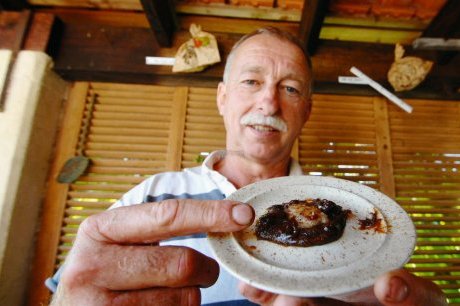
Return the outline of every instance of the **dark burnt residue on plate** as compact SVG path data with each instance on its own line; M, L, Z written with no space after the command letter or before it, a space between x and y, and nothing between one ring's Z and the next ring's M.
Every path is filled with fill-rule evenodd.
M387 233L387 228L383 223L383 219L378 217L378 213L376 209L372 212L370 217L365 219L359 219L358 221L360 230L373 230L378 233Z
M287 203L270 206L264 214L256 221L255 232L258 239L265 240L286 246L292 246L305 247L326 244L338 240L342 235L350 212L331 201L324 199L309 199L305 200L293 200Z

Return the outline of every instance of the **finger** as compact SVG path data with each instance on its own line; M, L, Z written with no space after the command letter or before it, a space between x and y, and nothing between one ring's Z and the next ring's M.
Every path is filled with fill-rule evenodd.
M251 223L254 218L254 210L248 205L233 201L201 201L188 199L186 200L167 200L156 203L149 203L117 208L89 217L80 225L79 234L85 235L96 241L111 243L151 243L175 236L186 235L201 232L229 232L241 230Z
M111 301L108 305L119 306L144 305L187 306L200 305L201 296L199 288L193 287L186 288L174 289L165 288L146 290L141 290L133 292L117 293L111 293Z
M219 267L216 261L190 248L173 246L123 246L111 245L110 248L93 249L95 256L86 256L83 252L75 253L70 255L63 274L67 283L74 287L90 284L97 287L112 290L131 290L158 287L186 287L191 286L208 287L215 283L219 274Z
M355 304L360 305L378 305L379 303L374 293L374 288L373 286L369 286L358 290L347 293L345 293L338 295L329 296L329 298L338 300L349 303L355 305Z
M88 288L87 286L76 290L72 290L72 295L68 289L60 285L57 292L53 297L51 306L78 306L82 305L89 306L112 305L112 306L151 305L163 305L167 306L186 305L200 305L201 296L199 288L191 287L174 289L168 288L158 288L145 290L129 291L118 291L118 292L103 290L93 287Z
M374 286L374 292L379 301L386 306L414 306L419 305L442 306L447 305L446 298L441 290L432 282L422 278L413 275L403 269L399 269L385 274L378 278Z
M287 305L292 306L347 306L352 305L345 302L333 299L327 298L306 298L296 297L285 295L281 295L269 292L253 287L246 283L240 281L239 286L239 290L242 295L252 302L262 305L267 306L283 306Z
M240 293L244 296L250 301L254 303L256 303L260 305L272 305L277 296L277 294L276 294L259 289L249 285L249 284L243 282L239 282L238 287Z

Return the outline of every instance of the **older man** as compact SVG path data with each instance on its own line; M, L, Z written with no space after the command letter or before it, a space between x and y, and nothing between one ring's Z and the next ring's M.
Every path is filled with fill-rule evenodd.
M54 301L55 305L196 305L202 304L225 305L240 305L251 304L248 300L265 305L345 305L345 303L326 298L304 299L274 294L257 289L243 283L238 286L237 281L225 271L220 271L216 262L212 259L203 232L228 232L241 230L253 222L254 213L249 205L223 199L236 190L251 183L274 177L302 174L298 163L290 158L291 149L310 113L312 73L308 58L301 45L291 35L273 28L264 28L246 36L235 45L227 61L223 82L218 85L217 106L227 128L226 151L213 152L200 167L155 175L130 191L108 211L88 218L80 227L74 246L68 258ZM432 283L412 275L403 270L396 270L382 276L376 281L373 292L364 292L365 300L371 305L445 305L445 298L440 290Z

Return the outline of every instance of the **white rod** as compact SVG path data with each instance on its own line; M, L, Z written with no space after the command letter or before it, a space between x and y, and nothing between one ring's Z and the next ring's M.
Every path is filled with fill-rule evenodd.
M404 110L409 113L411 113L413 109L413 107L402 100L390 92L378 83L373 80L358 69L355 67L351 67L350 70L352 73L363 80L365 80L368 84L370 86L386 97L391 101Z
M358 77L344 76L340 76L338 77L338 81L339 83L348 84L364 85L368 85L368 83L364 80Z
M146 65L162 65L173 66L175 62L175 58L173 57L158 57L146 56L145 61L146 59Z

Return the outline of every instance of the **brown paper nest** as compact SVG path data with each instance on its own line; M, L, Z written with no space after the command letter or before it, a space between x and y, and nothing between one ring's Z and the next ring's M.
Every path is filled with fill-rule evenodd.
M388 72L388 80L390 84L391 84L395 91L405 91L410 90L414 88L420 84L425 78L433 66L433 62L416 57L411 56L403 57L405 49L399 44L395 45L395 61L391 66Z

